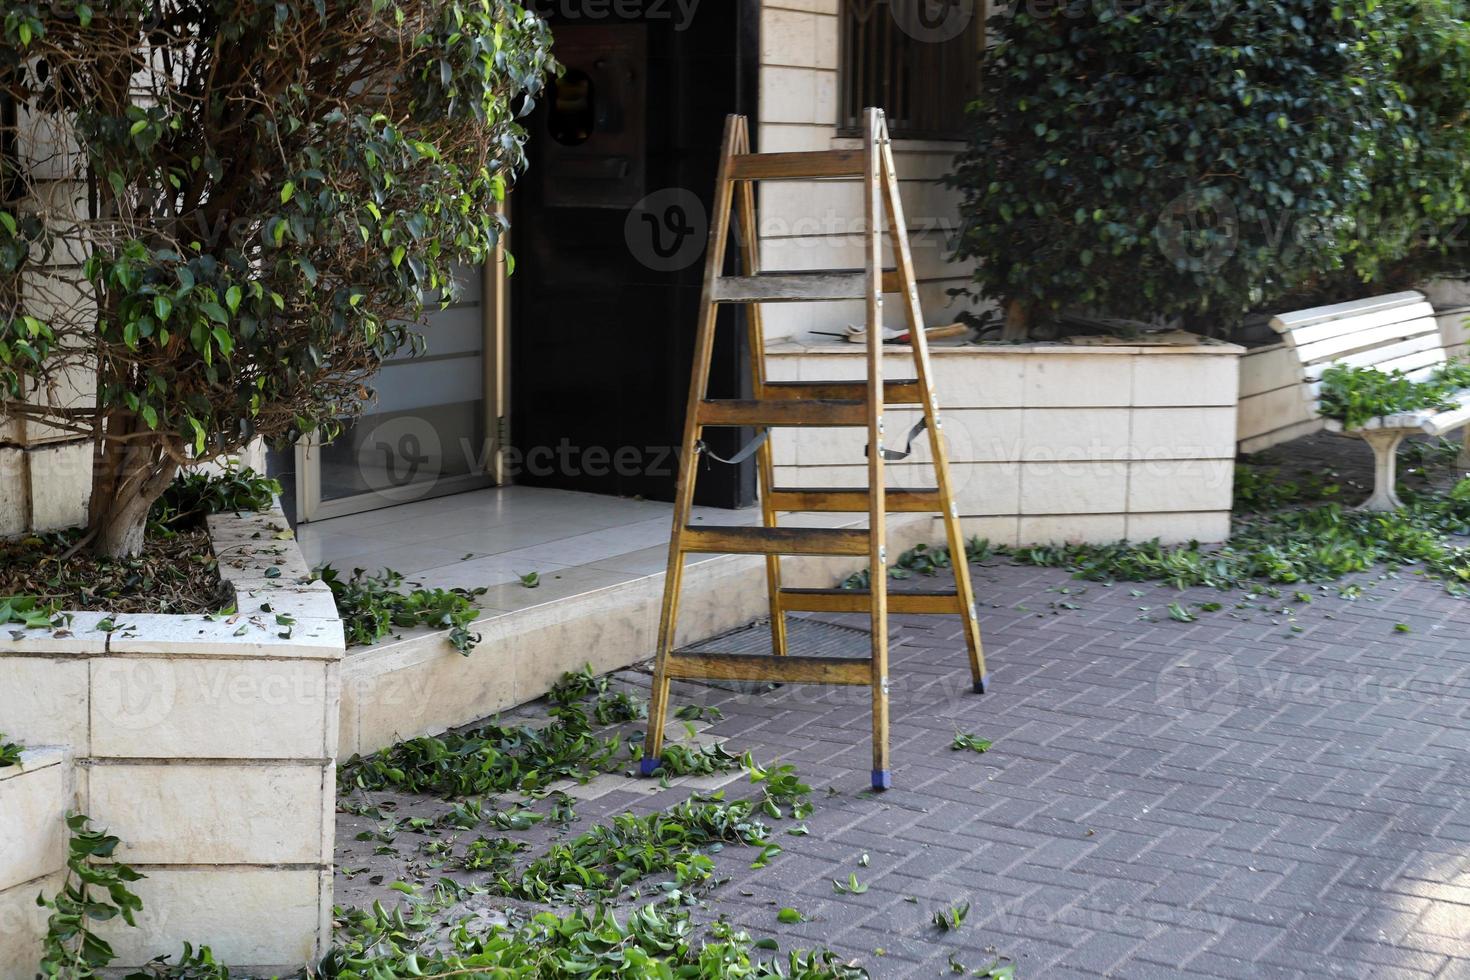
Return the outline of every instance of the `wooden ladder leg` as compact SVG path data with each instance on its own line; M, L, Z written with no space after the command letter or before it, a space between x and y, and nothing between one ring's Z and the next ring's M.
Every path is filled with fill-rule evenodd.
M649 725L639 772L651 776L660 764L669 693L667 662L674 647L677 630L679 596L684 569L683 533L691 514L698 460L695 448L702 429L698 419L698 408L707 393L718 309L713 299L714 282L723 270L732 202L731 160L742 121L738 115L727 116L708 242L700 314L681 451L666 578L657 639L656 658L649 707Z
M884 141L881 150L885 202L898 274L902 288L906 321L912 340L912 349L937 483L944 509L943 517L957 592L965 611L962 616L974 691L983 694L989 685L962 525L959 518L932 372L911 251L891 143Z
M738 231L743 276L759 275L759 241L753 182L740 180L737 191ZM787 627L781 604L781 556L767 555L765 561L771 628L772 654L783 657L788 651ZM764 386L766 378L763 323L761 305L757 302L746 306L753 395L757 400L765 398ZM758 484L764 527L778 527L779 520L772 497L774 485L774 458L771 440L767 439L757 450ZM747 154L750 150L748 129L743 120L736 152Z
M864 181L866 273L868 293L866 299L867 352L869 535L871 654L872 746L873 751L872 788L886 791L891 785L889 713L888 643L884 426L882 271L882 213L879 141L888 139L879 110L871 108L866 111L865 128L866 171Z

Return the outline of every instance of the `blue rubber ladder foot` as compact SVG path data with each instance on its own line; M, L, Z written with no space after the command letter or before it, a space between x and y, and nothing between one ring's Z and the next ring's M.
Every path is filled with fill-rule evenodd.
M872 770L872 786L874 790L886 790L892 787L892 775L890 770Z
M645 777L652 776L657 769L661 766L661 758L649 756L644 756L640 761L639 768L640 774Z
M973 692L977 694L983 694L987 692L990 686L990 676L987 674L982 676L979 680L975 681L973 685Z

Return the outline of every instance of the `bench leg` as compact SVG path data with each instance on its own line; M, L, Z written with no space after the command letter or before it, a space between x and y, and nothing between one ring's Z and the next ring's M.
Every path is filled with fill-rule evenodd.
M1404 505L1396 494L1396 455L1399 445L1407 435L1406 431L1391 429L1360 430L1358 434L1369 444L1375 454L1375 478L1373 494L1357 509L1378 512L1397 510Z
M1466 425L1463 430L1461 449L1456 461L1456 466L1462 470L1470 470L1470 425Z

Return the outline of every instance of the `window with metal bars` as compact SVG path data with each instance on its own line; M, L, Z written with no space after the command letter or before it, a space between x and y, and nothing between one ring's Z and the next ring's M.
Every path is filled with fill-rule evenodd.
M897 137L953 140L965 137L965 105L973 98L977 84L977 62L981 50L986 10L985 0L842 0L840 12L841 49L838 128L843 135L861 135L863 109L874 106L884 109L890 133Z

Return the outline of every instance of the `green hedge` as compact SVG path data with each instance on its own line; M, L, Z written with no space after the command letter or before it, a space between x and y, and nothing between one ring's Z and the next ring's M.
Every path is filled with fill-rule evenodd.
M973 135L952 179L964 194L957 257L978 259L975 292L1011 305L1031 319L1060 309L1084 307L1122 316L1182 315L1193 325L1225 321L1287 297L1345 289L1346 283L1408 275L1445 255L1445 233L1466 210L1466 107L1470 102L1470 43L1459 0L1200 0L1138 4L1080 0L1069 4L1018 4L991 23L997 42L982 62L981 95L971 108Z

